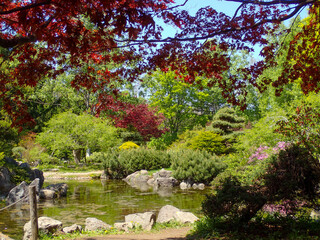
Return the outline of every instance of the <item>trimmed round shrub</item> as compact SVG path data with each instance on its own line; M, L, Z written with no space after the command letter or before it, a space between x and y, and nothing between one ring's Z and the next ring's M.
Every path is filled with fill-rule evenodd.
M223 170L225 166L219 157L211 154L205 151L185 149L184 150L172 151L169 153L171 157L172 164L172 168L174 171L174 177L179 180L186 180L191 182L202 183L208 184Z

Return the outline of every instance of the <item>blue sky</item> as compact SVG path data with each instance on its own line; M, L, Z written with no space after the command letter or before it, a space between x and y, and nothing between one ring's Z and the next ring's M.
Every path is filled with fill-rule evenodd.
M222 12L232 17L234 14L236 10L240 5L240 3L222 0L188 0L183 9L187 11L192 15L194 15L198 9L199 9L203 7L210 6L214 9L219 12ZM164 30L163 37L173 37L177 29L175 29L171 27L166 26ZM254 58L259 58L258 54L259 54L260 50L259 46L255 46L254 48L255 48ZM304 9L300 14L302 18L306 17L307 15L307 9ZM186 1L184 0L175 0L177 4L181 4Z

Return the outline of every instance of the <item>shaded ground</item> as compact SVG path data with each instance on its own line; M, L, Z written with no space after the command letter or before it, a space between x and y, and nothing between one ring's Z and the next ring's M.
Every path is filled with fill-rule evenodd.
M137 234L133 233L128 234L116 235L109 235L94 237L88 237L76 238L76 240L185 240L188 233L191 229L191 227L182 227L184 228L174 229L165 229L155 233L141 233Z

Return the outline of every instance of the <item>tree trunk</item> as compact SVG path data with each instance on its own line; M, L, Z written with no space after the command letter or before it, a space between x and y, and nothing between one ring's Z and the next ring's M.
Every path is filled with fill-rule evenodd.
M79 164L80 163L81 155L81 149L74 149L73 152L74 160L76 164Z

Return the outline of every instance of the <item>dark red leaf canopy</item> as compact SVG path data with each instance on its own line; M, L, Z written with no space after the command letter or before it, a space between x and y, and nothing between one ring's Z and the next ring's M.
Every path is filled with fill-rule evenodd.
M117 67L106 71L105 81L99 80L99 84L93 84L95 68L78 73L72 85L85 87L89 89L109 86L111 80L121 80L133 81L143 73L157 69L171 69L187 75L184 81L193 82L196 76L204 76L212 79L212 84L217 84L224 89L224 96L233 104L242 104L236 96L241 92L245 95L245 88L249 83L263 90L263 86L257 84L255 80L264 69L274 63L272 59L276 47L263 50L262 54L268 61L262 61L242 70L243 80L231 75L227 82L222 76L229 68L229 58L225 51L231 49L252 51L252 44L267 45L265 34L274 31L279 23L295 16L306 6L318 7L318 0L275 0L267 1L233 0L242 4L231 17L216 11L211 7L201 8L194 17L182 9L172 0L20 0L2 0L0 4L0 42L2 63L0 73L0 96L7 111L13 115L17 115L16 121L21 120L22 109L26 110L23 106L23 96L19 90L23 86L35 86L44 76L53 78L71 68L81 68L84 63L93 62L97 64L114 63ZM181 30L174 36L164 39L160 37L163 30L158 22L159 18L169 25L175 26ZM279 84L286 83L280 80Z

